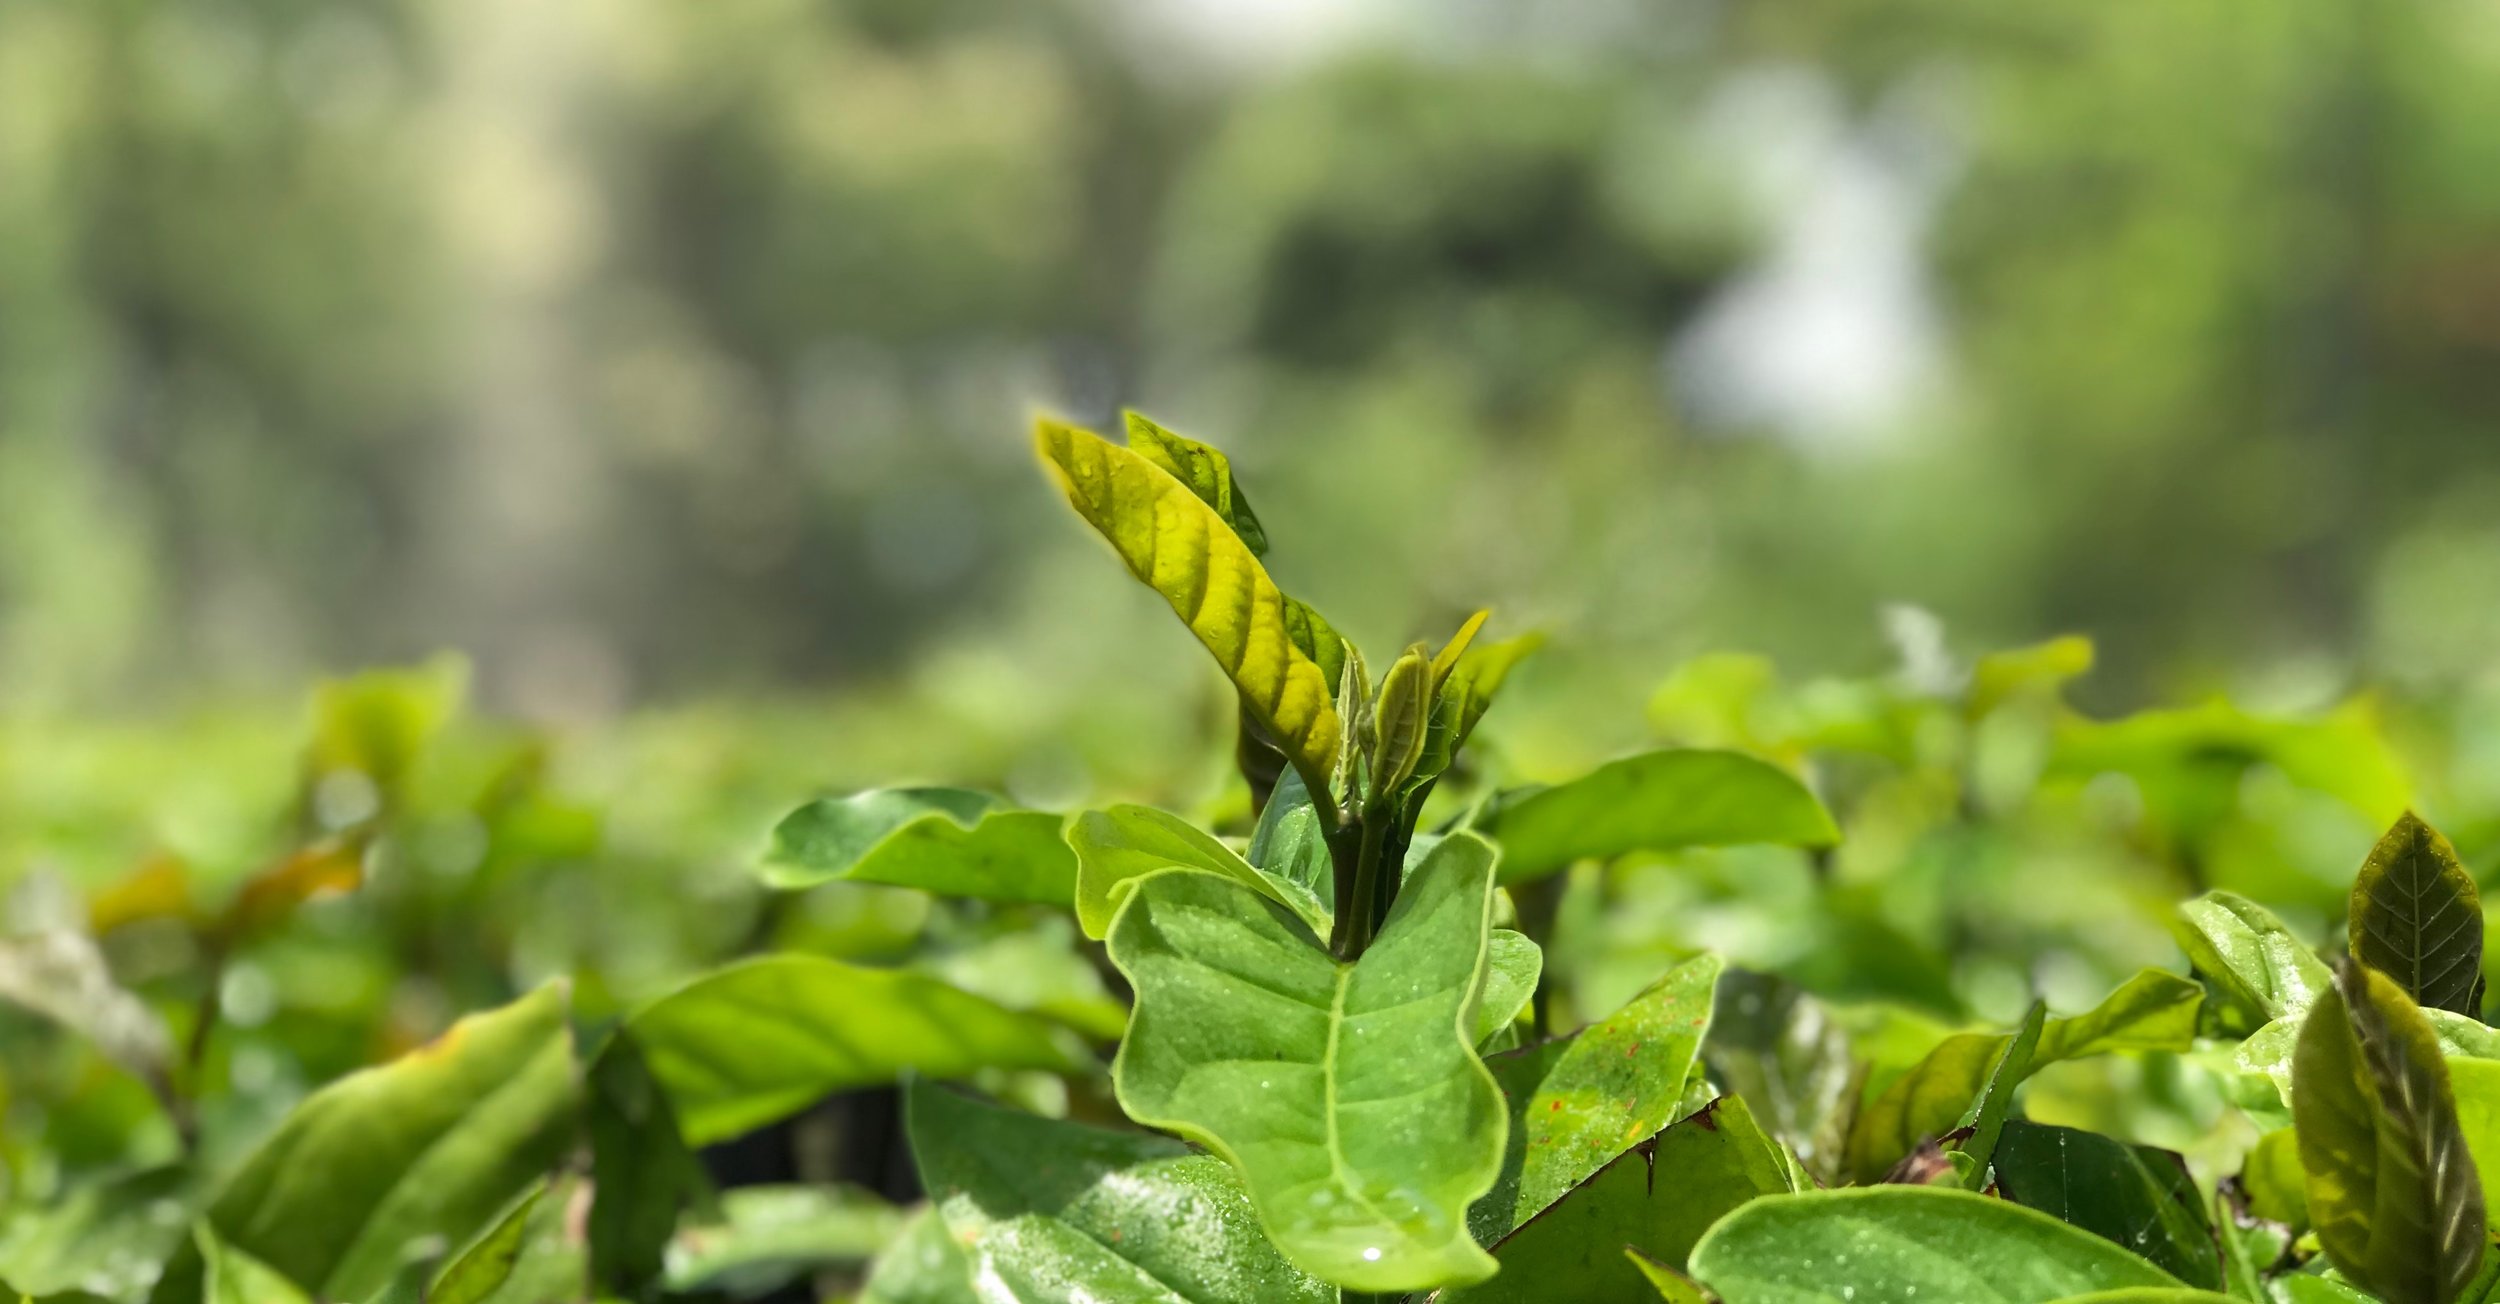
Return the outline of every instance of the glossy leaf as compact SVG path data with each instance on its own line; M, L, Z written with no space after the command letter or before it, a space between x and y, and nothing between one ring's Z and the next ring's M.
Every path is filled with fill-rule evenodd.
M1231 679L1248 711L1307 780L1322 780L1334 770L1340 730L1331 683L1320 663L1296 643L1287 628L1286 600L1229 523L1183 484L1144 456L1067 425L1046 420L1037 423L1036 447L1081 516L1112 544L1134 576L1162 595Z
M784 818L775 830L762 875L775 887L798 889L840 879L915 888L945 895L1066 906L1075 891L1076 860L1060 835L1062 816L1014 809L988 794L949 788L873 789L806 805Z
M1488 814L1481 827L1503 845L1501 880L1506 885L1534 880L1582 859L1607 859L1632 852L1760 843L1823 847L1837 841L1838 832L1820 802L1792 774L1740 752L1669 748L1610 762L1580 778L1510 799Z
M970 1263L935 1208L922 1209L873 1262L856 1304L984 1304L972 1285Z
M1271 1238L1299 1266L1363 1291L1403 1291L1481 1278L1493 1267L1465 1230L1466 1205L1491 1185L1501 1160L1504 1125L1500 1094L1471 1049L1467 1021L1485 968L1494 852L1482 839L1460 833L1441 841L1407 879L1379 935L1357 962L1340 965L1293 912L1223 876L1188 871L1152 875L1137 885L1110 932L1110 953L1138 995L1131 1027L1114 1069L1119 1099L1132 1117L1207 1145L1237 1165Z
M2254 1013L2260 1022L2302 1015L2331 980L2327 965L2271 911L2234 893L2216 890L2181 904L2178 935L2195 971L2214 983L2229 999Z
M436 1279L426 1304L483 1304L510 1279L525 1246L533 1214L546 1190L542 1187L529 1193L482 1236L448 1265Z
M2451 1091L2446 1062L2421 1011L2391 978L2350 960L2342 960L2333 986L2311 1007L2296 1055L2293 1109L2310 1213L2321 1248L2343 1274L2393 1304L2450 1304L2480 1267L2486 1240L2483 1194Z
M667 1283L671 1295L721 1294L743 1299L764 1295L830 1267L863 1264L904 1234L910 1216L871 1194L851 1188L803 1185L760 1185L735 1188L720 1196L717 1217L678 1232L671 1250Z
M923 1180L955 1240L965 1251L988 1304L1088 1304L1092 1301L1185 1301L1189 1304L1323 1304L1337 1292L1291 1264L1266 1240L1237 1173L1223 1161L1160 1137L1057 1122L989 1105L941 1088L916 1084L909 1095L909 1127Z
M2188 1284L2217 1290L2225 1283L2216 1233L2204 1210L2200 1193L2177 1154L2127 1144L2096 1133L2017 1120L2006 1123L1993 1155L1995 1185L2005 1198L2101 1236L2144 1257Z
M1491 1062L1511 1113L1510 1141L1501 1174L1491 1191L1470 1210L1470 1222L1480 1240L1490 1242L1508 1233L1644 1138L1654 1134L1678 1117L1714 1012L1714 989L1724 965L1715 955L1701 955L1676 967L1614 1014L1568 1038L1504 1055Z
M1320 899L1294 882L1264 874L1220 841L1177 816L1146 806L1122 805L1080 813L1069 822L1066 839L1074 849L1079 866L1075 900L1077 917L1090 938L1105 938L1129 890L1146 875L1175 868L1203 871L1231 880L1288 908L1307 926L1324 935L1328 928L1329 912Z
M810 955L782 954L737 962L709 973L639 1009L626 1024L676 1115L686 1141L697 1146L732 1137L801 1110L832 1091L893 1082L906 1071L955 1079L988 1067L1077 1072L1085 1061L1068 1034L1041 1017L1013 1011L920 974L861 967Z
M2003 1034L1960 1033L1946 1038L1913 1068L1889 1084L1857 1117L1849 1139L1850 1167L1863 1180L1873 1181L1922 1141L1950 1130L1979 1092L1991 1066L2009 1039ZM2047 1019L2026 1075L2059 1061L2107 1053L2187 1049L2193 1041L2204 991L2198 984L2159 970L2144 970L2090 1011L2073 1017Z
M2421 1007L2478 1016L2484 922L2477 889L2447 839L2408 811L2373 848L2352 889L2349 912L2350 947L2353 958L2390 977Z
M1638 1297L1648 1276L1623 1254L1627 1246L1661 1268L1681 1268L1695 1243L1718 1219L1754 1198L1790 1192L1787 1161L1737 1098L1724 1097L1633 1146L1491 1247L1502 1272L1484 1284L1443 1293L1448 1304L1597 1304Z
M1524 935L1509 929L1492 929L1489 937L1486 973L1472 1028L1472 1041L1479 1046L1494 1033L1512 1024L1529 1005L1542 973L1543 959L1542 949Z
M1299 890L1285 893L1290 900L1306 900L1322 914L1315 931L1324 932L1333 897L1333 863L1319 814L1298 773L1287 769L1263 810L1248 847L1247 860L1269 878Z
M1957 1304L2046 1304L2097 1291L2184 1286L2152 1264L2098 1237L2016 1204L1946 1187L1878 1186L1767 1197L1742 1206L1712 1229L1692 1252L1692 1274L1729 1304L1919 1304L1927 1300Z
M389 1064L345 1077L304 1100L233 1176L208 1210L207 1220L226 1244L264 1262L313 1295L356 1300L377 1293L394 1278L410 1246L431 1237L459 1243L480 1232L520 1191L546 1173L573 1141L578 1101L565 989L553 983L506 1007L462 1020L431 1043ZM195 1298L200 1273L176 1265L153 1296L161 1304Z
M1203 502L1215 510L1254 556L1264 556L1270 547L1263 528L1234 477L1229 458L1217 448L1177 434L1133 410L1122 413L1130 448L1188 487Z

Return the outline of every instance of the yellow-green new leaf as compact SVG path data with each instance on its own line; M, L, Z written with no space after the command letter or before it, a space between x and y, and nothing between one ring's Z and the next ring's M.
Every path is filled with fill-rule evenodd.
M1222 517L1253 555L1263 557L1270 547L1262 526L1234 477L1228 455L1210 445L1179 435L1133 409L1122 414L1130 448L1178 480Z
M2437 1040L2417 1005L2389 977L2347 958L2338 962L2333 985L2313 1006L2302 1029L2295 1064L2294 1118L2310 1213L2320 1245L2339 1271L2390 1304L2453 1304L2480 1267L2486 1245L2484 1198Z
M2448 840L2408 811L2373 848L2356 881L2348 905L2350 946L2353 958L2393 979L2421 1007L2478 1016L2484 924L2477 888Z
M1469 1023L1485 972L1494 849L1471 834L1443 838L1409 875L1378 937L1356 962L1340 964L1296 914L1234 880L1201 871L1152 874L1135 885L1111 930L1108 951L1136 992L1136 1007L1113 1073L1119 1099L1132 1118L1200 1142L1236 1165L1270 1238L1294 1263L1323 1278L1360 1291L1403 1292L1483 1279L1495 1266L1468 1234L1464 1211L1492 1183L1502 1161L1505 1124L1500 1092L1472 1049Z
M1164 597L1231 679L1252 715L1314 786L1324 785L1335 764L1340 729L1327 672L1293 639L1286 616L1287 601L1230 523L1182 482L1143 455L1062 423L1046 420L1037 423L1036 446L1081 516L1112 544L1134 576Z

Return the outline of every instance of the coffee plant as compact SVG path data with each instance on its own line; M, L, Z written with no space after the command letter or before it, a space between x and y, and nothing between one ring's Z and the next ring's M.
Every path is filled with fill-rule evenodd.
M1270 538L1222 452L1130 414L1124 444L1044 419L1036 450L1077 515L1211 656L1230 687L1233 780L1216 800L1044 812L965 788L885 787L807 802L774 824L735 936L700 935L697 878L600 858L598 818L551 780L540 741L457 723L457 666L372 674L324 687L283 835L265 864L204 903L202 877L164 855L85 893L21 882L0 952L9 1117L0 1279L27 1301L289 1302L847 1299L876 1304L1818 1303L2438 1303L2500 1299L2481 1165L2500 1161L2500 1036L2485 1024L2483 909L2467 860L2409 805L2442 785L2414 783L2373 703L2300 719L2216 704L2097 721L2063 700L2093 649L2070 638L1957 664L1908 616L1900 674L1790 687L1753 659L1709 657L1676 670L1647 707L1666 744L1543 786L1512 783L1475 734L1538 640L1470 614L1443 638L1368 655L1269 573ZM556 947L537 928L590 930L625 896L655 909L625 943ZM629 996L615 979L654 948L697 961ZM415 1045L406 992L471 1014ZM2474 811L2473 747L2452 737L2449 800ZM2456 825L2488 848L2500 821ZM756 1181L756 1154L795 1159Z

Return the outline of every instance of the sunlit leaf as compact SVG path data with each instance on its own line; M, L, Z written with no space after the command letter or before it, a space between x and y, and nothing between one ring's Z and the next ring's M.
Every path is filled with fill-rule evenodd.
M1974 664L1965 707L1972 718L1987 715L2008 700L2027 694L2051 694L2069 681L2091 671L2095 661L2095 649L2091 639L2070 635L2023 647L1981 655Z
M1593 1304L1638 1298L1646 1276L1622 1254L1628 1246L1659 1266L1680 1270L1695 1243L1716 1220L1755 1197L1790 1192L1786 1160L1737 1098L1725 1097L1632 1146L1491 1247L1502 1272L1484 1284L1443 1293L1449 1304Z
M1078 1072L1085 1060L1067 1033L1039 1016L1020 1013L917 973L861 967L810 955L780 954L731 963L641 1007L627 1023L690 1145L703 1145L732 1137L800 1111L833 1091L895 1082L906 1071L939 1078L961 1078L987 1067Z
M207 1225L196 1230L195 1242L201 1261L201 1287L206 1304L312 1304L311 1298L287 1277L253 1256L224 1243Z
M19 1207L0 1223L0 1277L40 1299L85 1291L123 1300L144 1294L162 1263L189 1239L191 1219L205 1201L204 1180L191 1166L171 1164L77 1183L38 1207ZM15 1304L4 1291L0 1300Z
M1952 1130L1958 1137L1949 1148L1966 1188L1977 1190L1985 1186L1995 1150L2011 1109L2014 1090L2033 1070L2037 1049L2045 1031L2046 1004L2035 1001L2014 1033L1992 1059L1979 1090Z
M1857 1117L1849 1139L1850 1168L1863 1180L1873 1181L1923 1140L1949 1131L1980 1091L1990 1067L2009 1040L2004 1034L1962 1033L1946 1038L1913 1068L1884 1087ZM2196 983L2158 970L2144 970L2128 981L2089 1013L2046 1021L2027 1073L2064 1060L2110 1053L2187 1049L2193 1042L2204 990Z
M2350 893L2349 938L2353 958L2393 979L2419 1006L2478 1016L2484 923L2477 888L2446 838L2408 811L2373 848Z
M909 1215L874 1195L852 1188L802 1185L760 1185L735 1188L721 1195L717 1218L680 1231L670 1254L668 1288L672 1295L723 1294L740 1299L764 1295L830 1267L862 1265L904 1233Z
M1075 904L1078 919L1090 938L1105 938L1127 893L1143 877L1165 869L1184 868L1213 873L1244 886L1292 910L1298 919L1321 935L1327 934L1330 912L1324 902L1296 880L1266 875L1212 836L1179 817L1151 807L1123 805L1082 813L1070 820L1065 834L1078 862Z
M2301 1015L2331 981L2326 964L2273 913L2235 893L2216 890L2180 904L2178 936L2195 971L2214 983L2232 1002L2254 1013L2260 1022Z
M1264 556L1270 547L1265 532L1233 475L1229 458L1213 446L1178 435L1134 410L1122 414L1130 448L1188 487L1198 498L1216 511L1254 556Z
M934 1208L919 1211L889 1246L873 1262L856 1304L985 1304L972 1286L970 1262Z
M1111 930L1110 953L1137 993L1136 1013L1114 1069L1119 1098L1131 1117L1208 1145L1238 1166L1271 1239L1304 1269L1359 1290L1400 1291L1479 1279L1494 1267L1466 1232L1465 1207L1491 1185L1501 1160L1504 1125L1500 1093L1470 1047L1467 1022L1488 951L1493 848L1463 833L1442 840L1407 879L1379 935L1356 963L1339 964L1298 916L1230 878L1199 872L1167 872L1140 880Z
M1862 1304L1928 1300L1968 1304L2049 1304L2098 1291L2144 1288L2180 1289L2184 1285L2146 1260L2092 1234L2012 1203L1949 1187L1879 1186L1772 1196L1749 1202L1721 1221L1694 1247L1691 1274L1730 1304Z
M2205 1213L2200 1193L2177 1154L2127 1144L2096 1133L2017 1120L2006 1123L1992 1156L1996 1190L2005 1198L2101 1236L2144 1257L2190 1285L2218 1289L2224 1282L2216 1233Z
M1487 1038L1516 1021L1532 998L1543 969L1543 953L1536 943L1512 929L1492 929L1490 933L1484 987L1477 1003L1472 1035L1473 1043L1481 1045Z
M942 1088L914 1085L909 1103L911 1137L925 1185L992 1304L1090 1304L1094 1301L1185 1301L1189 1304L1311 1304L1335 1300L1336 1292L1288 1262L1264 1236L1239 1177L1225 1162L1164 1138L1056 1122L977 1102Z
M473 1244L450 1263L435 1280L426 1304L483 1304L510 1279L525 1246L533 1214L546 1190L543 1186L529 1193Z
M1308 781L1324 783L1334 768L1340 731L1331 683L1320 663L1295 643L1287 627L1285 598L1226 520L1182 483L1141 455L1064 424L1044 419L1036 425L1037 448L1080 514L1110 542L1137 578L1162 595L1229 676L1255 719Z
M1066 906L1073 896L1076 860L1060 836L1062 816L1012 808L986 794L954 788L871 789L845 798L820 800L796 810L776 827L762 874L775 887L804 888L839 879L916 888L946 895Z
M1580 859L1606 859L1632 852L1757 843L1822 846L1836 842L1839 833L1821 804L1792 774L1741 753L1671 748L1610 762L1577 779L1506 800L1484 818L1480 828L1502 844L1501 882L1511 884L1537 879Z
M2450 1304L2479 1269L2487 1240L2483 1194L2451 1091L2446 1060L2419 1009L2393 980L2352 960L2341 960L2332 987L2312 1006L2299 1040L2293 1106L2309 1209L2319 1243L2339 1271L2392 1304Z

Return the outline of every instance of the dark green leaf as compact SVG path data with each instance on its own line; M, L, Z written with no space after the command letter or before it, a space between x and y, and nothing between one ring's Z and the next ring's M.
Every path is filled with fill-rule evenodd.
M1994 1151L1995 1182L2001 1196L2103 1237L2144 1257L2190 1285L2218 1289L2225 1283L2215 1231L2205 1214L2200 1194L2177 1154L2128 1144L2092 1132L2014 1121L2007 1123Z
M1450 1304L1597 1304L1640 1297L1648 1278L1623 1252L1628 1246L1659 1266L1680 1270L1693 1246L1715 1221L1753 1198L1790 1192L1787 1161L1737 1098L1724 1097L1632 1147L1491 1247L1502 1272L1484 1284L1443 1293Z
M1138 994L1130 1031L1114 1069L1120 1101L1134 1119L1183 1134L1225 1155L1242 1171L1264 1226L1285 1254L1308 1271L1361 1290L1404 1291L1481 1278L1494 1267L1468 1236L1463 1211L1490 1185L1501 1162L1503 1127L1500 1095L1467 1038L1469 1009L1482 981L1488 944L1493 848L1473 835L1445 838L1407 879L1378 937L1355 964L1339 964L1302 919L1230 878L1185 870L1140 879L1111 930L1110 953Z
M587 1252L593 1280L605 1289L630 1298L658 1280L664 1267L663 1252L686 1201L705 1179L698 1161L682 1140L677 1121L630 1028L617 1030L592 1064L587 1077L586 1121L592 1153L592 1202L587 1221Z
M942 1088L915 1084L909 1102L911 1139L927 1189L993 1304L1089 1304L1093 1301L1185 1301L1189 1304L1315 1304L1335 1299L1336 1292L1293 1266L1266 1240L1237 1173L1222 1161L1160 1137L1055 1122L977 1102Z
M2352 957L2393 979L2421 1007L2478 1016L2484 924L2477 889L2447 839L2407 811L2373 849L2350 893L2349 934Z
M1506 885L1534 880L1580 859L1606 859L1633 852L1758 843L1824 847L1837 841L1838 832L1820 802L1792 774L1740 752L1669 748L1611 762L1580 778L1505 801L1487 815L1481 827L1503 845L1501 880Z
M801 807L777 825L763 872L767 881L780 888L804 888L839 879L916 888L944 895L1066 906L1071 900L1076 882L1076 860L1060 836L1062 816L1014 809L986 794L956 788L874 789Z
M2451 1304L2480 1267L2486 1240L2483 1195L2451 1092L2447 1065L2427 1020L2394 980L2357 962L2339 958L2332 987L2315 1002L2303 1027L2296 1057L2293 1107L2310 1213L2323 1251L2343 1274L2393 1304Z
M737 962L709 973L641 1008L626 1024L675 1113L686 1142L699 1146L734 1136L801 1110L832 1091L893 1082L907 1070L939 1078L959 1078L988 1067L1078 1072L1087 1062L1069 1034L1043 1018L1013 1011L920 974L865 968L815 956L783 954Z
M1827 1185L1839 1183L1849 1126L1862 1094L1862 1071L1853 1057L1849 1035L1825 1007L1788 980L1738 970L1727 973L1720 982L1706 1051L1713 1077L1728 1093L1745 1099L1765 1128L1795 1154L1805 1169Z
M2047 1304L2092 1292L2137 1288L2181 1288L2183 1283L2106 1240L2019 1205L1948 1187L1878 1186L1765 1197L1745 1205L1716 1225L1692 1252L1692 1274L1729 1304Z

